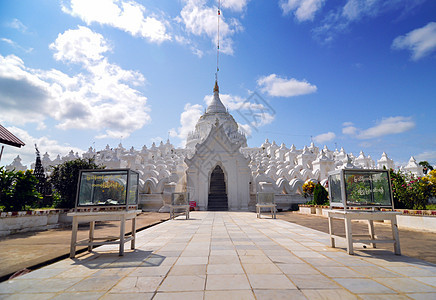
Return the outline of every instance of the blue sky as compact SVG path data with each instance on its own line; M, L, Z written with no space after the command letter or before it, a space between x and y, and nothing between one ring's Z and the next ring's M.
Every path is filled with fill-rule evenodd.
M358 156L360 150L378 160L384 150L397 164L405 164L411 155L436 165L436 2L428 0L287 0L267 1L245 0L221 0L219 78L221 99L249 137L248 144L252 147L260 146L266 138L301 148L313 141L318 147L341 148ZM33 143L37 143L41 153L48 152L53 160L57 154L64 156L71 150L82 152L93 146L100 150L108 144L115 148L121 141L124 147L139 149L143 146L169 138L174 145L181 146L211 98L217 62L216 50L218 1L192 0L167 0L129 1L125 0L19 1L0 0L0 123L27 143L21 150L6 146L1 165L9 164L18 153L26 165L35 160Z

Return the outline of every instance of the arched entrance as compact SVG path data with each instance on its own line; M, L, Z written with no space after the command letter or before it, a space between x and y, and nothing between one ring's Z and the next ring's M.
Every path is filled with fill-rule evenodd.
M225 176L223 171L221 167L217 165L212 172L210 178L210 184L208 198L208 210L217 211L224 211L228 210L228 202L226 190Z

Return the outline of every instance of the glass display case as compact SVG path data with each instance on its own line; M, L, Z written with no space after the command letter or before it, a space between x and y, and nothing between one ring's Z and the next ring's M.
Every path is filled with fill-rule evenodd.
M346 209L348 207L376 207L393 208L392 194L389 171L385 170L351 169L343 169L330 172L328 178L329 191L330 207L342 207Z
M112 170L106 169L100 170L80 170L76 200L76 208L91 207L116 207L128 209L137 209L138 199L138 188L139 174L135 171L128 169L114 169Z

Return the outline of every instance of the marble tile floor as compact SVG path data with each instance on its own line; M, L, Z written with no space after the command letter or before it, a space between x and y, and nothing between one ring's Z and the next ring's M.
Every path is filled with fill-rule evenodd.
M131 297L139 299L355 299L436 299L436 265L406 256L396 256L391 251L355 247L356 253L353 257L345 253L345 242L339 242L336 249L330 248L327 234L278 219L257 219L254 212L193 212L189 221L181 217L152 227L138 233L135 250L127 250L124 256L120 257L116 246L109 245L96 248L93 252L79 255L74 259L66 259L0 284L0 299L117 299ZM126 249L130 246L127 242Z

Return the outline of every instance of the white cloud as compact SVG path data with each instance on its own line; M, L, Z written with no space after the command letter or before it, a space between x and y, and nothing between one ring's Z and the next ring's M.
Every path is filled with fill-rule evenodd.
M192 105L189 103L187 103L184 108L184 110L181 114L180 119L181 126L177 129L170 129L170 137L179 137L182 141L182 145L184 146L189 133L193 131L198 120L203 112L203 106L199 104Z
M386 13L394 10L401 11L403 15L408 14L413 12L415 8L419 6L427 0L424 0L356 0L347 0L345 5L330 10L319 26L313 30L314 37L325 43L331 42L339 33L347 32L352 24L368 18L374 18Z
M118 28L127 32L134 36L140 36L148 39L149 41L159 43L171 39L171 37L167 32L165 20L159 20L156 15L143 16L146 12L145 7L135 1L99 0L71 0L70 6L63 5L62 10L71 15L80 18L89 25L94 22Z
M15 18L13 20L7 23L6 22L6 26L17 30L23 33L26 33L28 29L21 21Z
M415 156L417 162L422 161L426 161L430 163L431 164L436 167L436 151L425 151Z
M11 164L14 159L18 154L22 160L22 164L27 166L28 169L30 169L32 163L35 163L36 157L34 144L35 145L36 143L41 154L41 156L47 152L50 156L50 160L54 160L58 154L62 156L65 156L72 150L79 153L79 155L85 151L79 148L61 144L57 141L44 136L40 137L35 137L31 136L28 132L20 128L16 127L6 127L9 131L21 139L26 145L20 148L10 147L6 146L2 157L1 164L3 165L7 165Z
M101 35L91 32L85 27L80 27L75 30L69 30L62 34L58 38L51 46L54 51L55 58L68 62L78 62L82 64L84 72L78 74L71 77L57 70L39 70L26 67L21 59L13 55L5 57L0 56L0 103L5 113L0 115L0 119L18 124L36 122L41 128L45 119L50 117L58 121L57 127L63 129L75 128L88 130L93 128L98 134L98 138L112 137L113 138L128 137L130 133L141 128L150 121L149 109L146 104L147 98L134 88L144 83L145 79L143 75L137 71L125 70L114 64L109 63L107 59L101 54L107 49L106 42Z
M414 30L402 36L395 38L392 44L392 49L406 49L411 51L412 55L412 59L416 61L428 55L436 50L436 22L430 22L425 26Z
M33 51L33 48L29 48L27 49L21 46L12 40L5 38L1 38L0 40L4 42L5 43L9 44L10 46L14 48L19 49L27 53L29 53Z
M218 8L216 6L212 7L206 6L205 0L187 0L185 5L180 13L180 17L176 18L177 21L185 25L185 28L188 33L198 36L206 35L215 45L217 41L217 12ZM242 27L237 19L232 18L227 22L223 15L221 11L220 22L220 53L233 54L233 40L229 37L242 29Z
M335 133L331 132L326 132L328 133L325 133L315 136L313 139L315 143L319 143L319 144L331 141L336 137Z
M293 78L289 79L279 77L275 74L270 74L272 75L261 77L257 82L258 86L260 87L262 92L267 92L270 96L283 97L289 97L308 94L313 93L317 91L317 87L311 84L304 80L303 81L299 81Z
M317 11L321 9L324 4L325 0L281 0L279 4L284 14L286 15L294 11L294 14L298 21L302 22L303 21L313 20L315 15Z
M273 122L275 118L275 115L267 112L258 112L260 113L255 113L253 117L254 121L251 122L251 126L255 128L256 128L269 124Z
M352 127L352 122L351 124L346 126L342 129L342 133L344 134L351 135L355 135L357 132L357 128L353 126Z
M234 11L241 12L246 6L249 0L221 0L221 7L223 8L227 8Z
M90 63L102 60L103 56L102 54L110 50L109 46L101 34L96 33L84 26L78 26L78 29L70 29L61 34L60 33L54 43L50 44L49 48L55 51L54 58L65 62L82 63Z
M237 123L240 130L245 134L247 138L250 137L251 137L252 133L252 128L249 124L245 124Z
M415 127L415 122L409 117L398 116L394 117L383 118L377 125L364 130L359 129L353 126L352 127L352 123L343 123L347 125L342 129L342 133L354 136L359 139L370 139L392 134L398 134L409 130Z

